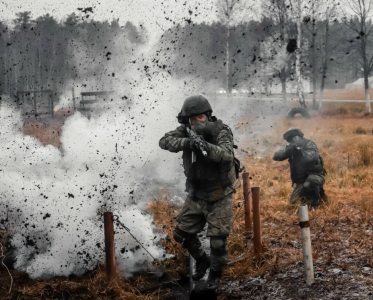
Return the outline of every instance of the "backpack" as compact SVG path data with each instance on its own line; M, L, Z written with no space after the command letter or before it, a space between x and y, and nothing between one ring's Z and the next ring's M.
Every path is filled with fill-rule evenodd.
M312 174L320 174L324 176L327 174L326 170L325 170L323 158L319 155L315 162L312 166L310 172Z
M241 165L240 161L234 154L233 152L234 158L234 163L236 179L240 179L239 174L245 169L244 165L242 168ZM232 140L234 140L233 132L231 130L228 125L223 124L223 127L228 130L231 134L232 136ZM235 149L238 149L238 147L237 145L233 145L234 150Z

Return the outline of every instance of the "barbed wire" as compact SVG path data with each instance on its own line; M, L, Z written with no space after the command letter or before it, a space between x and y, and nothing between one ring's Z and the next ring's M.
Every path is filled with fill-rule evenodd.
M113 215L113 221L120 225L122 228L126 230L139 245L148 253L150 257L151 257L155 260L156 260L155 258L142 244L130 231L128 227L127 227L119 220L119 216L117 215Z
M297 225L300 225L300 222L293 222L281 235L277 236L276 237L276 238L270 241L272 243L278 241L292 228ZM311 219L309 219L309 223L310 222L317 219L322 215L320 214ZM274 245L272 245L267 248L268 249L269 249Z
M118 224L129 233L136 242L148 253L150 257L152 257L155 261L156 259L135 236L131 233L130 229L121 222L118 215L113 215L113 220L118 226ZM166 269L165 272L166 273L169 275L173 282L174 282L185 292L187 291L179 284L177 279L172 276Z
M10 287L8 293L9 294L10 294L12 289L13 283L13 278L8 268L4 262L5 257L6 259L6 254L4 254L4 251L3 246L0 242L0 255L1 263L5 268L7 271L9 275L11 280Z

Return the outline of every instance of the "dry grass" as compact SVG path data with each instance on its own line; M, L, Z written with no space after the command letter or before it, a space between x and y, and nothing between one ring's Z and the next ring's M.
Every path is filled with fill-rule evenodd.
M373 182L373 152L370 146L371 135L356 135L356 128L369 128L371 123L370 119L327 119L318 117L311 120L298 120L278 122L271 135L263 137L269 145L268 154L275 153L276 145L283 144L282 133L290 127L299 127L305 134L309 138L316 142L324 159L327 171L326 193L329 197L329 203L324 205L320 209L310 212L313 236L314 250L316 257L328 258L326 253L331 242L340 242L348 239L350 247L344 250L354 253L369 253L373 244L370 235L365 232L367 228L371 228L373 219L371 201L373 194L371 182ZM256 260L249 260L230 269L228 274L236 276L246 273L253 275L260 273L269 268L278 268L285 264L300 260L301 251L293 246L293 241L297 241L299 237L299 230L295 227L283 236L279 245L275 239L290 225L298 220L297 211L297 205L288 205L288 199L292 190L289 175L288 162L274 162L268 157L257 159L253 157L247 157L244 162L253 179L251 184L261 186L261 206L264 242L269 249L265 263L265 267L251 264ZM233 232L236 240L238 235L243 236L243 224L235 224ZM242 193L238 192L235 198L236 203L242 200ZM239 211L238 219L243 220L243 213ZM249 146L255 147L255 143ZM335 247L336 253L339 247Z
M326 89L323 94L323 98L333 100L331 99L346 100L365 100L365 90L363 89L359 90L355 90L335 89ZM373 89L370 89L370 97L372 100L373 93ZM308 98L312 98L312 95L308 95L307 94ZM317 92L317 100L319 96Z
M61 128L64 123L66 118L74 112L71 110L65 109L56 112L53 119L48 115L39 115L38 117L32 116L34 115L25 116L24 119L23 133L26 135L30 135L35 137L41 141L45 145L49 144L53 145L57 147L61 146L60 135L61 137Z
M270 274L292 263L301 261L302 256L299 227L290 225L298 221L297 205L289 205L288 199L292 190L288 162L273 162L271 157L278 147L282 147L286 144L282 139L282 133L290 127L298 127L304 132L306 137L315 141L324 159L327 171L325 190L329 197L329 202L310 212L313 253L316 262L327 262L338 257L361 257L366 266L373 266L373 258L371 252L373 245L373 218L372 191L373 174L372 125L370 117L362 117L364 112L358 112L360 106L364 109L364 103L348 103L343 106L347 113L337 115L330 113L308 120L301 119L289 120L278 118L270 120L277 124L269 131L252 132L245 143L249 149L248 153L264 153L260 159L250 156L241 157L242 162L252 177L251 185L260 187L262 227L265 252L262 256L255 256L252 250L245 247L244 228L243 193L241 189L234 195L234 221L232 233L229 238L228 245L231 260L242 257L246 258L227 269L224 274L225 279L232 279L264 274ZM141 295L136 288L142 286L150 280L148 276L140 276L133 282L123 279L108 284L103 270L99 269L86 276L74 279L59 278L41 281L27 281L23 285L21 279L13 274L16 283L11 296L15 299L41 299L41 294L47 299L62 297L59 293L71 293L70 299L85 299L83 295L88 295L92 298L99 299L167 299L170 291L166 290L147 295ZM154 216L154 221L157 227L170 237L163 242L168 252L175 255L175 259L162 262L155 262L155 266L167 271L173 277L177 277L181 273L186 273L187 259L185 250L173 240L172 233L178 211L167 199L167 195L158 195L158 200L150 203L148 209ZM340 109L341 104L325 103L325 109L331 111ZM326 119L326 115L334 117ZM6 282L6 277L0 277Z
M143 296L136 287L135 283L124 278L118 277L118 279L108 282L104 268L100 268L82 277L57 277L47 280L31 280L24 274L14 271L13 275L16 284L9 295L1 289L0 299L110 299L133 300L148 300L165 299L170 293L166 290L162 290L162 294L159 298L159 290ZM5 278L1 278L5 284L6 282Z
M275 128L270 132L260 132L259 145L256 139L247 139L247 146L259 152L265 147L267 155L263 158L245 157L243 163L252 178L251 185L260 187L263 240L266 251L261 257L256 256L251 249L245 249L243 198L242 190L238 190L234 198L234 225L228 244L231 260L245 256L244 260L226 269L225 279L234 279L248 275L252 276L275 272L285 266L303 260L300 242L300 232L298 226L290 226L298 220L297 205L289 205L288 200L292 191L288 163L272 161L271 156L276 150L276 146L285 145L281 134L290 127L300 127L306 137L315 141L324 159L328 174L325 188L330 201L310 213L313 249L315 260L326 262L339 257L361 255L366 256L366 264L371 266L373 241L368 230L373 226L372 186L373 178L373 151L370 145L371 118L326 118L318 117L310 120L299 119L293 120L277 119ZM165 224L168 234L175 222L168 217L176 214L160 213L167 210L167 202L151 203L157 224ZM172 253L183 253L183 250L175 246L175 242L171 240L169 244L175 247ZM366 128L366 134L356 134L356 128Z
M365 103L361 102L352 103L354 102L347 103L329 102L323 102L322 116L326 117L343 118L350 116L362 117L365 113Z

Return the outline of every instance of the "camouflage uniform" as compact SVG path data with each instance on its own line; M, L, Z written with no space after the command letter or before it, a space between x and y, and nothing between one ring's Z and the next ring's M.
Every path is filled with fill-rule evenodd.
M210 237L211 255L211 270L221 272L222 268L227 263L228 255L226 247L226 241L232 226L232 194L235 190L234 186L236 179L236 175L234 163L233 136L228 126L224 125L221 120L215 120L214 132L210 136L205 138L208 156L204 157L199 151L195 150L196 158L196 162L192 164L192 151L188 144L188 137L186 129L187 125L181 125L176 130L166 133L161 139L159 143L160 147L171 152L176 152L183 151L183 161L184 171L186 178L186 189L188 196L177 218L177 224L174 235L176 240L182 244L196 260L205 254L197 235L203 228L207 221L208 224L207 236Z
M281 161L288 159L290 166L291 177L293 184L295 187L290 197L290 203L294 204L297 199L308 200L312 201L311 205L316 207L319 203L319 198L326 198L323 187L325 183L325 171L323 165L322 159L319 154L316 144L310 140L303 138L303 133L300 139L286 146L285 150L280 150L275 153L273 159L276 161Z

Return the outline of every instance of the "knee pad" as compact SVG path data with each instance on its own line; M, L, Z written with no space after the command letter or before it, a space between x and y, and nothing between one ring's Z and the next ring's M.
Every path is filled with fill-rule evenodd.
M304 191L307 196L314 196L318 198L320 198L320 187L318 183L316 182L310 181L306 181L303 185L303 187Z
M222 255L226 253L226 247L227 241L225 237L211 237L210 240L211 253L214 254L218 255Z
M303 188L306 193L310 193L308 192L312 191L312 184L310 182L306 181L303 185Z

